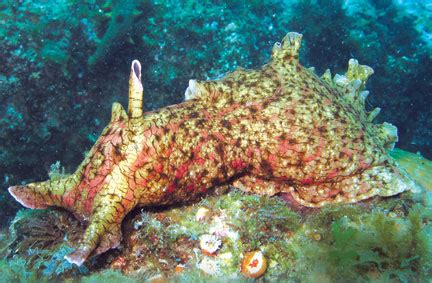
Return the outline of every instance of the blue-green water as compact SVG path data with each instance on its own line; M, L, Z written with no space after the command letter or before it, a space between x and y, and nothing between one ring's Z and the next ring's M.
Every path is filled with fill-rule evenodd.
M120 248L95 259L84 267L78 268L63 260L82 228L73 216L60 211L16 212L22 208L7 192L8 186L48 179L49 172L73 172L109 120L112 102L118 101L127 106L127 91L130 62L134 59L141 60L145 110L151 110L182 101L189 79L216 79L238 67L256 68L268 61L273 44L290 31L303 33L303 44L300 55L301 63L321 74L329 67L333 73L345 73L349 58L355 58L374 69L375 73L368 82L367 89L372 93L366 102L368 110L381 107L378 122L387 121L397 126L399 133L398 147L432 159L432 2L395 0L325 1L288 0L282 1L145 1L131 0L83 1L59 0L55 1L3 1L0 5L0 200L2 209L0 223L1 280L10 282L64 279L69 278L79 281L83 277L95 276L93 280L126 281L123 277L148 278L161 275L180 280L204 280L218 277L244 279L240 273L241 252L262 249L269 260L269 267L262 280L340 281L353 280L374 280L425 281L432 276L431 219L429 194L412 195L363 206L323 210L313 217L293 215L275 200L261 199L256 196L223 195L221 200L204 201L192 207L186 206L178 212L184 218L176 219L172 210L131 214L128 226L144 221L149 229L134 229L132 235L145 239L160 235L156 240L143 240L140 251L132 250L125 242ZM200 269L201 255L193 252L203 231L184 219L194 217L201 206L209 208L213 216L222 217L217 209L225 210L229 223L242 241L227 240L222 244L227 264L219 266L219 275L208 275ZM239 223L249 215L235 215L236 203L240 208L257 206L256 222ZM190 231L177 231L174 238L163 231L186 226ZM175 266L184 265L184 270L176 275ZM214 224L211 220L201 225L210 229ZM166 220L161 213L171 215L171 221ZM266 226L261 221L275 222Z

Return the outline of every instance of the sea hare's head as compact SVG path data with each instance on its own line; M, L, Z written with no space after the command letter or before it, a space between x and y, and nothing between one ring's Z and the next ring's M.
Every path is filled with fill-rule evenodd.
M126 144L130 141L135 125L142 125L143 109L142 111L143 89L141 82L141 65L138 60L134 60L131 65L131 70L129 82L129 107L127 113L119 103L113 103L111 120L90 152L75 173L62 179L58 179L18 186L13 186L8 189L10 194L20 203L27 208L38 209L42 209L52 206L60 206L71 209L75 209L75 202L78 196L71 191L83 191L84 189L96 191L99 187L103 185L103 180L126 155Z

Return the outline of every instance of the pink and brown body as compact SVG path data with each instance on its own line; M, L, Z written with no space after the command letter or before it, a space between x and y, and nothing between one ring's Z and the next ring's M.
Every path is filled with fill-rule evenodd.
M186 102L150 112L142 113L141 66L137 60L132 63L130 82L128 114L118 102L113 105L111 121L76 172L63 179L12 187L8 190L23 205L30 208L62 207L72 212L79 218L89 223L79 247L66 258L71 262L81 265L91 253L99 254L118 245L121 239L121 223L126 214L137 206L152 206L167 205L197 198L217 186L230 184L252 193L273 195L281 192L290 194L293 199L303 206L320 207L327 204L356 202L376 195L389 196L412 188L415 184L397 169L394 163L386 154L386 148L391 148L396 140L395 128L387 123L380 125L371 123L376 113L366 113L364 109L365 92L361 91L368 76L372 73L371 69L351 61L347 74L333 81L327 72L321 79L298 63L301 34L288 33L281 43L275 44L270 62L258 70L237 70L221 80L200 82L191 80L185 94Z

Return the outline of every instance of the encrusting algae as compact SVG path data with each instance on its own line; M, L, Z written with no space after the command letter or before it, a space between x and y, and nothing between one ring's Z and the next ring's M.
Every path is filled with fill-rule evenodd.
M346 75L332 78L329 71L320 78L300 64L298 60L302 35L290 32L281 42L274 45L270 62L257 70L239 69L217 81L201 81L191 80L185 94L185 102L150 112L142 113L143 89L141 82L141 64L136 60L132 62L130 80L128 113L118 102L113 105L111 121L75 173L64 178L9 188L9 192L25 207L40 209L55 206L67 209L88 226L77 249L65 259L80 266L90 255L97 255L118 246L121 240L121 224L126 215L137 206L149 207L173 204L197 199L217 186L232 185L246 192L265 195L288 194L292 201L306 207L318 207L338 203L353 203L376 196L390 196L406 191L416 189L416 185L387 154L386 149L392 149L397 139L396 128L388 123L380 124L371 123L379 111L365 112L364 105L368 92L363 89L372 69L351 59Z
M420 185L425 189L432 192L432 161L429 160L417 153L417 154L405 151L401 149L396 148L389 152L390 156L397 161L397 162L403 169L407 171L412 178Z

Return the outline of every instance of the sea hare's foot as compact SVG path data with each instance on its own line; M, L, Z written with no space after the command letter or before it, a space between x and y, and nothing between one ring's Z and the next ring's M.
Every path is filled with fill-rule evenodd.
M109 249L113 249L119 246L122 238L120 228L118 227L112 227L112 229L102 236L102 238L96 250L95 251L95 255L98 255L103 253L109 250Z
M100 236L100 241L95 250L92 246L86 245L88 246L82 245L76 250L70 254L65 256L65 259L74 264L80 266L89 256L93 251L93 255L98 255L103 253L110 249L115 248L119 245L121 240L121 236L120 229L116 228Z
M92 250L91 248L81 247L79 248L73 252L65 256L65 259L70 262L70 263L75 264L78 266L81 266L86 259L87 259L90 254Z
M319 211L319 208L312 207L308 207L303 205L296 200L291 193L283 192L277 195L283 200L288 208L289 208L293 211L301 215L301 216L305 216L315 212Z
M292 191L292 197L298 202L303 205L311 207L321 207L327 204L336 203L352 203L365 200L375 196L384 196L386 197L398 194L405 191L417 191L418 187L406 174L398 169L390 160L380 165L373 166L356 175L340 177L338 181L315 183L308 185L295 186L295 190Z

